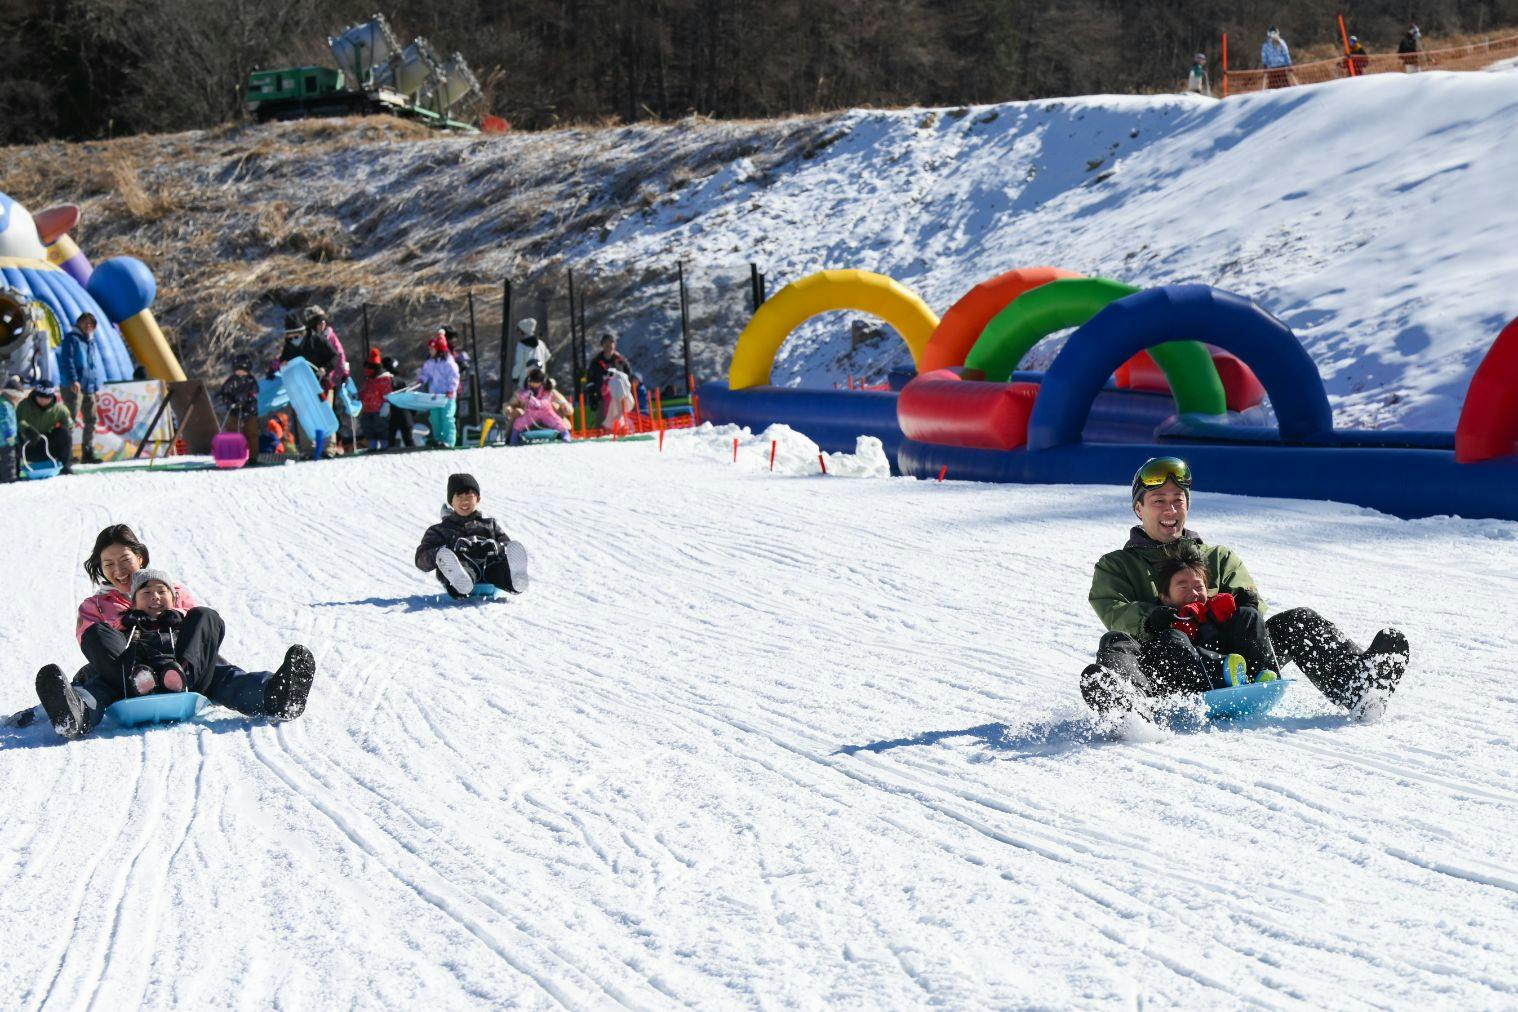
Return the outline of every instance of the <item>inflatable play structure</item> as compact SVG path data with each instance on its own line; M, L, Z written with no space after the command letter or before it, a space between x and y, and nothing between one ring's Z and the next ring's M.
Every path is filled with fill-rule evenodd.
M109 383L133 379L134 359L145 367L149 378L182 382L186 376L149 309L156 294L156 282L146 266L132 257L116 257L93 266L68 234L79 222L79 209L72 205L49 208L33 216L21 205L0 192L0 312L8 325L0 330L0 365L8 374L29 374L57 381L56 350L64 334L84 311L95 315L98 327L90 352Z
M831 451L850 450L859 434L879 437L900 474L997 482L1127 484L1137 463L1148 456L1182 454L1197 468L1202 491L1348 502L1409 518L1445 514L1518 520L1518 319L1505 328L1473 378L1456 432L1337 430L1318 370L1288 326L1246 298L1204 285L1171 285L1146 290L1043 266L1008 272L974 287L938 320L920 298L891 278L862 271L825 271L792 284L760 306L738 339L728 382L707 384L699 391L704 420L758 428L785 423ZM786 388L769 385L774 355L792 330L813 315L842 308L870 313L891 324L910 349L916 371L898 389L865 391ZM1039 339L1076 327L1046 372L1019 372L1021 360Z

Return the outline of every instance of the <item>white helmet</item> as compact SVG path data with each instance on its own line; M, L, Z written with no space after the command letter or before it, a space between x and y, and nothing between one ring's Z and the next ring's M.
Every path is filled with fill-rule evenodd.
M517 329L523 334L529 337L535 336L537 328L537 322L535 318L528 317L520 320L517 324Z

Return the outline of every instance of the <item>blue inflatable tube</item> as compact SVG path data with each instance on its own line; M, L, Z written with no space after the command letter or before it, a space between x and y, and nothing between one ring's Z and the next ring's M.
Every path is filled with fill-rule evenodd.
M1441 515L1518 520L1518 457L1469 464L1457 463L1451 450L1228 444L1091 443L1040 450L994 451L932 445L904 439L896 459L901 474L934 479L945 466L950 479L1006 483L1079 484L1128 487L1137 464L1150 456L1182 454L1197 474L1196 492L1348 502L1408 519Z
M894 460L904 437L897 419L897 393L885 391L850 391L760 386L732 392L724 381L701 385L699 393L702 420L720 424L737 424L757 432L774 423L785 424L809 437L827 452L854 452L858 435L870 435L881 439L888 460Z
M1316 440L1296 441L1294 445L1308 445L1369 448L1454 449L1455 437L1453 431L1387 429L1383 430L1335 430L1329 435ZM1204 418L1178 416L1167 420L1158 428L1157 437L1163 441L1253 443L1282 445L1283 441L1275 428L1235 425Z

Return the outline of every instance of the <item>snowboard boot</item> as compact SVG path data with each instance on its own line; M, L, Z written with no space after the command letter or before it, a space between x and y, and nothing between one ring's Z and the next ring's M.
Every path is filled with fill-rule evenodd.
M1383 716L1409 662L1409 645L1404 634L1393 628L1387 628L1378 632L1367 649L1359 657L1365 673L1361 688L1349 707L1351 716L1358 720L1372 722Z
M1265 669L1258 672L1251 680L1258 683L1269 682L1278 680L1279 676L1277 672L1269 669Z
M510 541L506 545L503 552L505 564L508 570L510 579L507 589L511 592L518 594L522 593L527 589L529 581L528 572L528 560L526 548L520 542Z
M304 645L296 644L288 648L283 663L264 686L263 714L277 720L291 720L301 716L305 708L315 673L314 657Z
M467 596L473 591L475 580L463 562L451 548L439 548L435 557L436 568L443 577L448 588L458 596Z
M84 736L87 731L84 703L58 665L48 664L38 671L35 685L38 697L57 734L66 739L73 740Z

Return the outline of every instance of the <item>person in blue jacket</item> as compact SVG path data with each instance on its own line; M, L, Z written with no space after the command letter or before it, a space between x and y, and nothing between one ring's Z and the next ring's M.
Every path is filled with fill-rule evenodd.
M1261 62L1266 71L1266 87L1270 89L1289 86L1297 83L1295 76L1291 70L1292 61L1288 45L1277 27L1270 27L1261 50Z
M84 312L76 319L74 327L65 334L59 347L60 383L63 389L63 399L71 416L82 416L82 462L87 464L100 462L92 447L96 420L95 395L99 392L104 378L93 350L93 337L98 325L96 318L89 312Z

